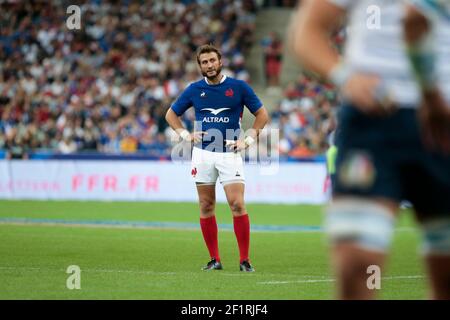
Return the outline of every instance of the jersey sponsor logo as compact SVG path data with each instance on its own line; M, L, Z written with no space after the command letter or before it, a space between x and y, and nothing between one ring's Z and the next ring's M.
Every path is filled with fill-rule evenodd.
M234 95L234 93L232 89L230 87L227 91L226 89L225 96L229 97L233 97Z
M203 90L200 95L200 97L205 97L206 95L206 94Z
M228 123L229 121L229 117L204 117L202 122L211 123Z
M202 122L211 123L227 123L230 121L229 117L204 117L202 121ZM221 108L217 109L209 108L204 108L200 111L206 110L204 111L208 111L215 116L216 116L224 111L229 110L231 109L229 108Z
M205 110L207 111L211 111L209 112L216 116L220 113L227 110L230 110L230 108L221 108L217 109L209 108L205 108L201 109L201 111Z

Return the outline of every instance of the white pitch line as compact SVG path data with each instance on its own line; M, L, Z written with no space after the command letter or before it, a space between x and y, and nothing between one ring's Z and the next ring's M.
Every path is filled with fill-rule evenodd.
M425 278L425 276L417 275L413 275L409 276L396 276L382 277L381 279L393 280L400 279L420 279Z
M120 273L139 274L156 275L171 276L183 274L192 274L192 272L160 272L149 270L129 270L107 269L85 269L81 268L81 272L106 273ZM256 284L269 285L287 284L300 283L318 283L335 282L337 279L322 279L326 276L299 275L296 277L305 278L323 278L321 279L308 279L298 280L276 281L264 281L256 282ZM0 270L23 270L43 272L66 272L66 270L57 268L33 267L22 267L0 266ZM414 279L422 279L426 276L416 275L411 275L409 276L390 276L382 277L383 280ZM228 273L218 273L218 275L227 276L248 276L248 275ZM287 276L295 276L297 275L284 275ZM270 275L276 275L275 273Z
M86 269L81 266L81 272L96 273L124 273L133 274L156 275L166 276L183 275L191 275L197 273L197 271L202 274L201 266L199 266L198 269L194 269L191 271L169 272L161 272L149 270L131 270L109 269ZM61 268L39 267L32 267L20 266L16 267L10 266L0 266L0 270L11 271L50 272L66 272L66 270ZM245 274L241 272L239 273L230 273L224 270L225 271L220 271L214 272L217 276L234 277L243 277L256 276L260 276L260 274ZM303 276L295 275L283 274L284 277L312 277L310 276ZM279 274L263 274L266 276L279 276Z
M287 281L271 281L261 282L257 282L257 284L269 284L267 285L276 284L282 284L301 283L308 283L327 282L334 282L337 280L333 279L318 279L316 280L305 280Z
M161 275L174 275L179 274L176 272L159 272L148 270L125 270L103 269L85 269L81 268L82 272L105 273L123 273L138 274ZM66 272L66 269L52 268L29 267L8 267L0 266L0 270L23 270L28 271L55 272Z
M334 282L337 280L335 279L309 279L307 280L283 281L271 281L257 282L257 284L272 285L282 284L303 283L311 283L330 282ZM407 279L421 279L426 277L424 276L417 275L413 275L411 276L395 276L383 277L380 279L384 280L388 280Z

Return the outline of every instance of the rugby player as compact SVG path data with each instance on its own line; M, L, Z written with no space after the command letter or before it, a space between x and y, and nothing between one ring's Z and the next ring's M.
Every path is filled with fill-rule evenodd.
M188 86L167 111L166 120L182 139L193 142L191 174L196 184L199 199L200 211L200 227L211 259L202 270L219 270L223 268L219 254L218 241L218 230L215 214L215 208L216 198L215 187L217 179L222 183L233 218L234 231L237 239L240 256L239 269L247 273L255 271L249 259L250 235L250 225L249 218L244 201L244 187L245 180L242 156L240 152L256 142L259 133L268 121L268 114L263 104L246 82L228 77L221 73L222 67L221 52L212 45L203 45L197 49L197 63L204 78ZM252 129L246 137L241 138L240 125L245 105L255 117ZM190 133L183 126L179 117L190 107L195 107L195 119L194 132Z
M419 111L422 105L422 94L405 50L403 29L405 14L405 5L403 1L346 0L304 0L291 29L292 48L302 64L338 86L344 102L338 113L339 130L337 135L336 182L333 188L333 200L327 211L325 226L331 245L332 264L337 278L337 294L339 299L370 299L375 297L376 290L367 285L369 267L375 265L383 269L394 231L394 225L400 201L406 199L412 203L423 234L423 248L432 284L432 298L450 298L450 157L439 150L430 150L423 141ZM450 24L442 19L436 33L438 57L436 62L442 69L448 62L448 35ZM348 22L348 36L343 58L330 45L329 35L344 22ZM449 91L443 93L448 97Z

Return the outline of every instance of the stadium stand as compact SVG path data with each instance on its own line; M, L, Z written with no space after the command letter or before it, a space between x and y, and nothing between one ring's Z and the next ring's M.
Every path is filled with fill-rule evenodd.
M246 67L246 57L254 41L255 18L259 8L269 6L271 1L257 2L252 0L182 1L85 1L82 5L83 25L81 30L68 30L66 26L66 2L62 0L49 2L2 2L0 8L0 58L0 148L5 158L26 159L32 154L79 154L88 153L121 154L144 154L160 158L169 158L173 134L163 119L166 109L185 86L199 77L194 58L195 47L205 43L215 43L223 52L224 73L249 82L251 77ZM326 137L330 130L330 109L336 98L332 89L308 77L302 76L284 89L284 98L272 113L271 127L280 127L281 139L278 148L282 156L305 157L322 154L327 147ZM184 120L188 128L192 127L193 113L187 113ZM292 1L276 1L275 5L292 6Z

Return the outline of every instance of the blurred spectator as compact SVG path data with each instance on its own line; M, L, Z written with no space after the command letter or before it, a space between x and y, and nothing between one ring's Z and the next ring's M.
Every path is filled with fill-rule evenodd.
M294 148L289 152L289 156L294 157L310 157L314 155L313 151L310 148L307 143L306 139L303 137L299 137L294 143Z
M120 151L123 153L134 153L137 151L138 143L136 138L130 134L128 134L124 133L123 135L122 133L122 138L120 141Z
M279 79L281 70L282 62L282 41L279 35L275 32L271 32L267 37L263 39L262 44L264 48L264 66L266 81L267 86L271 87L275 87L279 86Z
M58 151L63 154L68 154L75 153L77 150L77 146L75 142L70 134L64 134L62 139L58 144Z

